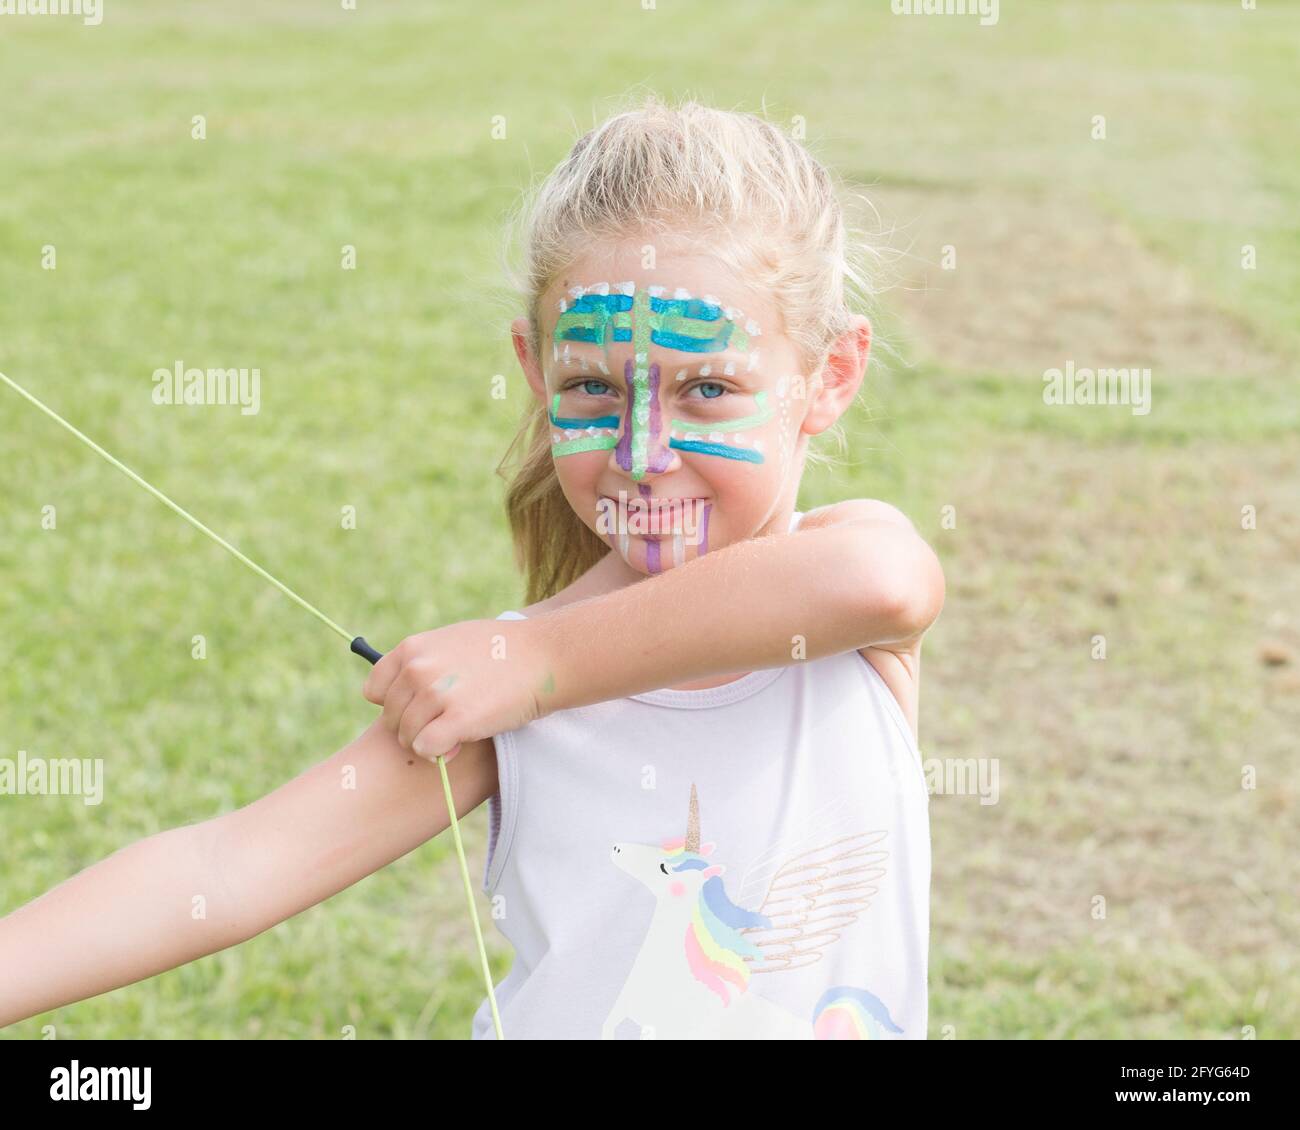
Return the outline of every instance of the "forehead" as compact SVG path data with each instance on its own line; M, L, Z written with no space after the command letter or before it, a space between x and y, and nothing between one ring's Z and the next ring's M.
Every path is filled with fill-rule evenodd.
M555 340L607 346L614 342L631 342L639 353L651 344L685 353L717 353L730 349L748 353L763 330L757 321L738 307L733 307L712 294L695 295L682 286L674 289L652 284L641 288L632 280L612 284L603 282L591 287L575 284L560 300L552 332Z
M580 259L552 283L543 296L539 311L540 332L562 349L567 343L575 353L591 353L584 346L606 351L624 342L638 352L650 347L672 350L682 355L719 355L729 351L745 356L758 346L760 338L780 333L780 323L771 296L753 288L733 270L709 254L668 251L657 246L657 267L644 270L641 260L649 246L633 242Z

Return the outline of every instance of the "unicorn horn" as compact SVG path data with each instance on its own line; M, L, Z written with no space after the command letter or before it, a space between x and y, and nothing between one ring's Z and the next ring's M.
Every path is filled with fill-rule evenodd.
M688 852L698 854L700 847L700 831L699 808L696 787L692 782L690 797L687 829L684 849Z

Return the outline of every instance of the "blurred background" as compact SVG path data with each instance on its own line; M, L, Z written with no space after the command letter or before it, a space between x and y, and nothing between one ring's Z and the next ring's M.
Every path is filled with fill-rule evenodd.
M0 368L337 620L387 649L408 633L521 606L496 469L525 405L498 268L504 218L520 193L631 90L761 112L792 130L879 209L881 338L838 463L805 476L800 507L863 495L899 505L942 555L948 604L926 645L920 746L932 764L998 766L998 803L934 791L930 1037L1297 1037L1300 652L1300 410L1298 400L1300 9L1292 2L1003 3L998 17L894 15L888 0L714 2L386 3L106 0L99 27L71 17L0 17ZM359 693L366 667L338 639L3 387L0 394L0 756L103 758L105 799L0 796L0 914L134 840L248 804L350 741L375 714ZM318 1037L464 1038L481 993L453 848L446 836L254 941L137 985L9 1027L0 1038L79 1037ZM261 410L154 405L152 373L177 364L261 369ZM1045 404L1044 372L1065 366L1150 368L1151 408ZM485 812L465 820L472 875L482 878ZM510 967L506 943L489 931L497 979Z

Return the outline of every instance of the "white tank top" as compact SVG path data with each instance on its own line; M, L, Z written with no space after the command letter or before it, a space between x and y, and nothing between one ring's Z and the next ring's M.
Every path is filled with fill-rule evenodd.
M489 799L490 834L484 882L497 926L514 948L514 966L495 990L506 1039L679 1038L926 1038L930 860L927 789L915 741L897 701L874 668L856 651L750 673L722 687L688 691L663 689L553 714L494 738L500 790ZM473 1038L494 1037L487 999L473 1017Z

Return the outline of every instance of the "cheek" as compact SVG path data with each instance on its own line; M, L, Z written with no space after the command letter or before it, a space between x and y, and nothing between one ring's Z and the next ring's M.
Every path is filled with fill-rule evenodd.
M698 432L680 438L692 442L689 454L694 465L719 483L743 492L750 490L763 491L765 485L784 480L793 449L793 423L789 412L788 397L778 396L766 407L767 417L752 427L732 431Z
M707 482L720 508L737 507L744 510L748 505L763 506L769 502L775 485L781 480L781 465L777 452L777 432L773 429L765 429L748 434L745 438L751 446L743 449L752 451L762 456L761 461L743 461L719 455L692 453L687 461ZM755 440L761 441L761 450L753 444Z
M608 461L608 452L603 450L594 450L558 455L553 447L553 465L562 487L572 500L575 494L585 497L594 487Z
M676 880L669 884L669 893L674 897L679 898L684 896L686 890L685 885L682 881Z

